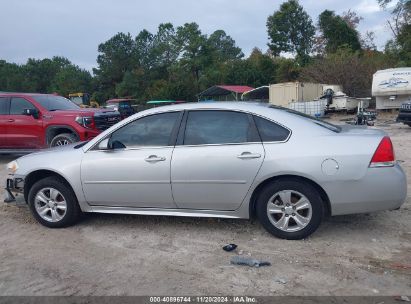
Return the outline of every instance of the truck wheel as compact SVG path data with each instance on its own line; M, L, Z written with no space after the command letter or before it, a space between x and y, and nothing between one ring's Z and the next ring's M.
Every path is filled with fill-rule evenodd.
M78 220L81 213L76 197L71 188L59 179L54 177L47 177L36 182L30 189L28 197L28 204L31 212L38 222L47 227L52 228L60 228L69 226L73 224Z
M280 180L269 185L262 189L257 201L257 215L259 220L265 229L272 234L277 237L290 240L297 240L305 238L312 234L319 226L322 220L324 212L324 206L322 198L316 189L310 185L296 180Z
M51 141L49 145L49 147L53 147L62 146L77 142L78 141L75 135L68 133L63 133L54 137Z

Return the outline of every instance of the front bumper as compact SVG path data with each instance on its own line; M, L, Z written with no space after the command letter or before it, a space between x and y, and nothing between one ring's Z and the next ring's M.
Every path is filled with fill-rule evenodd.
M16 201L16 197L18 194L22 194L24 191L24 179L20 177L15 177L11 178L7 178L6 182L5 195L4 202L7 203L12 203Z

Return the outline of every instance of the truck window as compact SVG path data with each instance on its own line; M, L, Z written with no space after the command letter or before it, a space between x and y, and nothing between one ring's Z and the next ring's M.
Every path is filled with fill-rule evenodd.
M8 113L8 98L2 97L0 97L0 115L7 115Z
M25 109L36 109L30 102L23 98L13 98L11 99L10 110L10 115L23 115Z

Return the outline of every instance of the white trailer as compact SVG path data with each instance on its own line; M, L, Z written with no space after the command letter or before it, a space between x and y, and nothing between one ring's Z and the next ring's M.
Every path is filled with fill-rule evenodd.
M323 95L324 91L329 88L335 91L342 91L341 86L337 85L322 84L316 83L290 82L285 83L271 84L269 88L269 102L275 105L287 107L288 104L294 102L301 102L312 101L318 98Z
M372 88L372 95L376 97L376 110L387 109L399 109L404 102L411 100L411 67L407 67L405 68L401 68L382 70L378 71L374 74Z

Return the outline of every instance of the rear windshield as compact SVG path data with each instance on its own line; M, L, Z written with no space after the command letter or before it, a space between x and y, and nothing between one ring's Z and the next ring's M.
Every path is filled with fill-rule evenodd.
M299 116L312 122L318 125L334 132L339 133L341 132L341 127L330 123L318 118L308 115L304 113L300 112L290 109L278 106L270 105L270 108L286 111L286 112Z
M65 110L76 110L80 109L80 107L70 100L60 96L48 95L32 95L34 96L30 96L43 107L47 109L48 111Z

